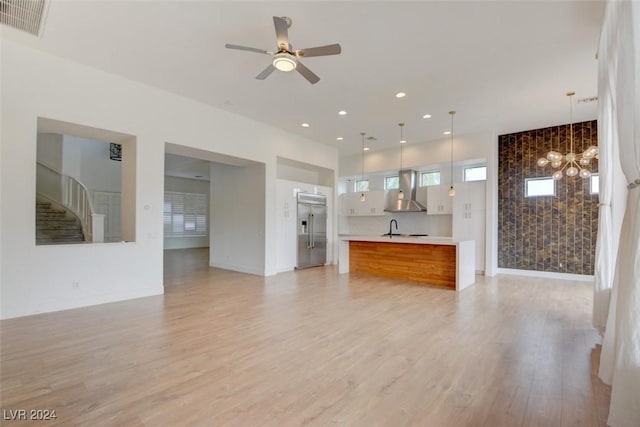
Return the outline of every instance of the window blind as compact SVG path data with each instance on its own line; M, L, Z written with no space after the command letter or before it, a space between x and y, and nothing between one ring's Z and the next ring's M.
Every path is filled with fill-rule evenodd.
M205 194L174 192L165 192L164 211L163 224L164 222L164 235L172 237L206 236L207 228L207 195Z

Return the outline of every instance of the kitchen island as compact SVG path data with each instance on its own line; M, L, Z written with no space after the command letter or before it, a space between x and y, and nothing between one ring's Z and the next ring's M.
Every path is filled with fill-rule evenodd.
M340 239L339 254L339 273L358 272L394 278L400 278L457 290L461 290L475 283L475 243L472 239L464 241L446 237L380 236L356 235L341 235Z

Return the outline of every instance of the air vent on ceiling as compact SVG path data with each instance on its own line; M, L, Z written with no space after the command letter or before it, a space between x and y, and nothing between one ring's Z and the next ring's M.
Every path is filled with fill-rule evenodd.
M593 96L593 97L582 98L577 100L578 105L579 104L582 103L586 103L597 102L598 98L597 96Z
M15 28L35 35L39 35L43 15L45 8L45 0L0 0L0 23L10 26Z

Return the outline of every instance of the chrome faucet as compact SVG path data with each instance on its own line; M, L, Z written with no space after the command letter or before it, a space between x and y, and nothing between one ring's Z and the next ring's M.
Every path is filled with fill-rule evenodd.
M398 224L396 219L392 219L391 221L390 219L389 232L389 237L391 238L393 234L392 231L392 226L394 222L395 224L396 231L398 228Z

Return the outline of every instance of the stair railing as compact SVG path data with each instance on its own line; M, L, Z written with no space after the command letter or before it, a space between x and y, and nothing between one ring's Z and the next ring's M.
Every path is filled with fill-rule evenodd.
M102 241L104 234L104 220L103 215L95 214L89 193L86 186L73 177L66 175L61 171L38 160L37 165L37 192L42 195L53 200L67 208L79 218L86 241Z

